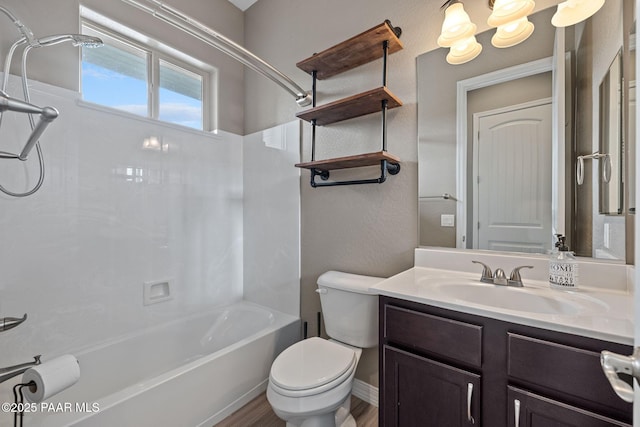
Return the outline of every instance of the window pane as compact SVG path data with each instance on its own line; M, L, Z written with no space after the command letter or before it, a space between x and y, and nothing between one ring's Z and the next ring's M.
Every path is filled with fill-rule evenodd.
M203 81L202 76L189 71L168 62L160 60L159 75L160 82L159 99L159 119L170 122L202 130L203 128L203 105L202 101L203 85Z
M82 95L84 100L119 109L143 116L149 116L148 102L147 69L147 53L118 41L102 33L96 33L106 44L102 47L96 49L82 48ZM86 34L91 32L85 30Z

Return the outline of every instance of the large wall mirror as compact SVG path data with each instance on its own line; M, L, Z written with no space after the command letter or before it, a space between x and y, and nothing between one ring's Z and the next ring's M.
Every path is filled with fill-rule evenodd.
M516 252L545 253L553 247L555 234L565 234L572 251L581 256L633 262L633 246L635 158L635 49L634 0L609 0L594 16L575 26L558 30L550 24L555 7L539 11L529 17L536 27L533 35L523 43L507 49L493 48L490 40L495 30L476 35L484 50L476 59L460 66L446 63L447 49L437 49L417 57L418 83L419 240L421 246L457 247ZM605 147L601 143L601 131L609 131ZM608 85L608 96L602 96L601 84ZM611 205L603 209L603 199Z

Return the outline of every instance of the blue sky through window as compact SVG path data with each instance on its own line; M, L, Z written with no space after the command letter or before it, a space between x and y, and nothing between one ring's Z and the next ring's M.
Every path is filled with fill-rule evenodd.
M126 111L137 115L148 116L147 85L146 81L134 78L91 63L82 61L82 94L84 100Z
M82 92L84 100L122 110L142 116L148 116L147 85L146 81L129 76L98 65L82 61ZM202 101L161 87L159 92L160 110L159 119L165 121L197 129L203 129L202 114Z

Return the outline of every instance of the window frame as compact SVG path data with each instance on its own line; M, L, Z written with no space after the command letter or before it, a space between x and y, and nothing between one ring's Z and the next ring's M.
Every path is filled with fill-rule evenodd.
M216 109L217 87L217 69L170 47L160 41L138 33L127 27L127 34L110 27L126 28L120 24L105 25L82 15L80 25L82 34L93 33L99 37L103 34L121 44L126 48L146 52L147 72L147 115L143 116L117 109L127 114L133 114L139 117L145 117L196 131L217 132L217 113ZM187 126L174 122L159 119L160 109L160 60L201 77L202 87L202 129ZM80 89L82 92L82 70L80 70ZM116 109L107 105L95 103L105 108ZM110 19L104 17L104 21L111 23Z

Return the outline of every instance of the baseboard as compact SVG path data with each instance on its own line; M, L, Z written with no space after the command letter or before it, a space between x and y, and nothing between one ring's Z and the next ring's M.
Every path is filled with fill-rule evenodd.
M352 391L352 395L378 408L378 401L379 403L378 394L379 392L377 387L375 387L361 380L355 379L354 380Z

